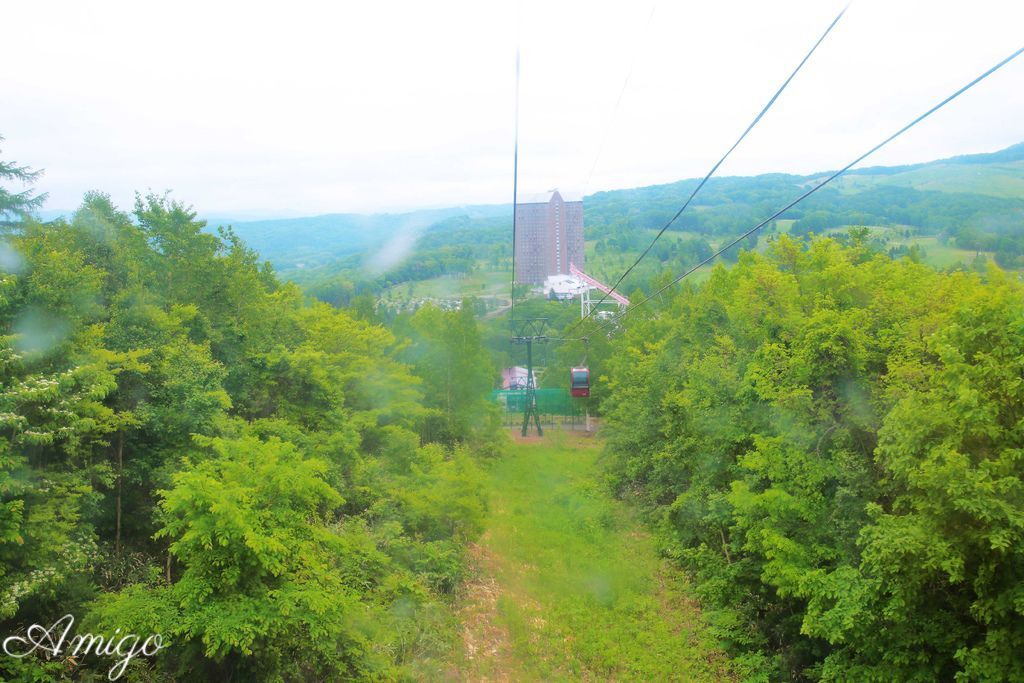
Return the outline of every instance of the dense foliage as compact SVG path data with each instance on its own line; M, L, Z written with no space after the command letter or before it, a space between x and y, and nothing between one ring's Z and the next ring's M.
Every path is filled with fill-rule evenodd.
M622 495L638 499L656 521L666 552L691 569L721 637L747 662L751 677L772 680L934 681L939 680L1024 680L1024 457L1024 286L996 269L987 274L941 273L906 259L893 261L854 238L847 247L822 238L805 243L782 236L763 254L745 253L733 268L718 267L704 285L684 290L645 319L636 314L608 359L610 393L605 401L613 484Z
M464 545L480 532L485 512L479 459L500 454L503 443L497 412L484 400L499 368L521 362L523 349L511 346L505 317L476 322L480 302L389 313L384 326L374 293L397 282L506 265L508 226L486 210L438 211L421 239L427 255L366 274L361 257L308 269L305 282L318 303L279 278L230 228L211 233L190 208L161 196L140 197L129 215L95 192L69 220L38 223L31 168L0 163L0 180L22 185L0 193L0 445L0 623L12 635L74 613L83 631L160 633L170 648L128 664L128 680L384 680L438 677L456 634L449 599L464 575ZM715 632L751 680L1024 680L1024 285L979 258L972 268L940 272L922 265L915 245L894 252L862 228L826 240L811 233L850 222L913 225L972 249L991 249L1000 265L1020 267L1022 200L1014 198L871 184L822 193L794 214L789 236L772 226L703 282L666 295L631 316L621 334L593 335L588 344L537 344L535 359L544 387L564 387L569 366L586 362L592 370L591 413L605 417L609 482L620 496L637 501L654 522L663 552L689 570ZM654 286L708 256L721 236L754 223L792 195L808 178L765 176L711 182L698 207L658 246L633 279ZM587 210L596 251L628 258L690 187L683 184L596 195ZM3 680L105 679L111 662L98 657L0 658ZM527 297L524 290L516 315L548 319L548 331L570 330L579 318L576 304ZM366 228L356 217L345 217L346 230Z
M386 328L322 303L309 304L295 285L283 285L230 230L210 235L191 210L162 196L139 197L131 216L117 210L105 195L91 194L70 221L22 222L7 237L0 303L0 615L7 634L72 613L93 632L161 633L168 646L154 660L134 659L128 669L129 680L334 680L351 677L385 679L427 675L451 646L454 624L445 601L461 578L463 545L479 531L484 509L473 445L487 441L492 452L501 444L479 402L466 397L484 380L464 363L479 361L490 371L472 317L431 311L413 326L417 338L399 340ZM99 657L0 658L3 680L105 679L110 662ZM446 357L463 362L438 378L435 363Z

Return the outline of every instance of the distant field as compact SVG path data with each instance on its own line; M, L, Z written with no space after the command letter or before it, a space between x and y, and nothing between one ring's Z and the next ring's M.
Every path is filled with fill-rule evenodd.
M979 252L956 247L942 244L935 236L914 236L906 238L901 235L907 226L865 226L875 235L886 235L890 246L906 245L911 246L916 245L924 250L924 262L936 268L944 269L959 263L966 265L971 264ZM826 229L823 234L832 236L844 233L849 230L849 226ZM984 256L990 260L994 257L991 252L980 252Z
M944 192L972 193L996 197L1011 198L1024 196L1024 160L994 164L972 165L933 163L925 167L894 174L864 175L848 175L836 181L839 188L844 194L852 194L867 189L884 185L908 187L923 191L930 190Z
M457 299L467 296L507 295L509 290L510 275L508 271L478 270L464 277L446 275L424 280L398 284L384 291L381 297L382 301L402 301L419 298Z
M507 298L510 274L509 270L493 270L481 261L477 271L467 276L441 276L425 280L399 284L384 291L380 297L383 302L398 303L416 299L460 299L467 296ZM942 244L936 237L926 236L903 237L904 226L867 226L873 234L886 236L888 246L917 245L924 251L924 262L941 270L959 263L967 265L973 262L977 252ZM639 255L640 251L622 252L609 249L598 255L595 250L596 240L588 240L585 245L586 253L586 271L607 284L612 284ZM717 260L687 276L690 282L701 283L709 278ZM679 232L666 232L662 239L679 240L699 236L695 233ZM833 236L845 233L850 226L826 229L823 234ZM781 219L778 223L778 232L788 232L794 221ZM650 275L649 264L643 263L639 269L645 277ZM625 295L631 294L631 283L627 280L622 289ZM767 240L761 240L757 248L762 251L767 245ZM719 246L720 240L711 242L713 249ZM992 253L981 252L986 258L991 259ZM648 230L652 239L657 230Z
M897 242L909 245L919 245L925 252L925 262L937 268L946 268L957 263L970 264L979 252L957 248L940 244L936 237L915 237ZM992 260L992 254L988 252L981 252L987 259Z

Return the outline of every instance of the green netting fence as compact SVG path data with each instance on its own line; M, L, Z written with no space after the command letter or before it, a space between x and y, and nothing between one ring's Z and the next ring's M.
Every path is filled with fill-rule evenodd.
M535 390L538 411L542 424L557 424L585 426L586 399L573 399L567 389L559 388L541 388ZM502 409L505 423L510 426L518 426L522 421L522 415L527 392L523 388L513 390L493 390L490 395L490 400L498 404Z

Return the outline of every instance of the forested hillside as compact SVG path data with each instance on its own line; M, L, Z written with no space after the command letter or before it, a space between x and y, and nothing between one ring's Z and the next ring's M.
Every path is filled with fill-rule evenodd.
M329 265L353 256L373 252L397 238L423 241L425 247L433 247L438 235L454 232L471 223L493 225L507 222L510 206L490 205L435 209L389 214L332 214L302 218L236 222L233 228L249 247L257 251L263 259L271 261L277 269L285 272L312 269ZM454 241L462 243L473 242L464 236L454 235ZM440 247L451 241L442 238Z
M0 616L5 634L22 634L30 624L52 625L66 613L77 616L76 632L161 634L166 647L155 658L129 657L125 681L389 679L436 676L453 645L456 625L447 603L463 575L463 545L478 533L486 505L479 485L479 458L500 453L503 441L484 398L493 380L471 311L446 313L427 307L408 320L400 338L378 324L322 303L309 303L294 284L282 284L232 232L210 235L189 208L158 196L141 197L128 215L94 192L70 220L40 223L28 218L7 229L0 300L3 329L0 389ZM0 677L7 681L105 680L114 659L102 657L15 658L0 656ZM33 207L3 194L12 216Z
M1024 269L1024 146L1023 142L999 152L971 155L907 166L855 169L780 218L766 233L821 234L856 226L871 226L877 239L895 256L913 252L937 266L972 266L975 259L994 260L1004 269ZM511 206L489 206L378 216L341 216L238 224L237 231L262 256L271 260L287 279L295 280L324 301L347 305L360 295L377 295L396 285L453 276L509 271L511 253ZM647 290L661 268L681 270L709 255L723 241L752 227L803 192L824 174L800 175L779 174L711 179L688 210L625 285L627 291ZM599 277L614 278L627 264L619 262L641 251L678 210L698 181L693 179L669 184L594 193L584 198L588 269ZM404 255L382 268L377 261L380 254ZM408 239L396 245L396 234ZM755 238L744 247L755 248Z
M830 238L803 242L782 236L761 253L744 253L734 267L718 266L705 284L686 288L630 318L603 361L608 377L603 398L611 482L620 495L641 505L659 532L663 551L696 576L696 589L717 632L755 680L934 681L1024 680L1024 550L1024 287L1017 278L992 267L986 273L944 272L873 250L862 233L845 247Z

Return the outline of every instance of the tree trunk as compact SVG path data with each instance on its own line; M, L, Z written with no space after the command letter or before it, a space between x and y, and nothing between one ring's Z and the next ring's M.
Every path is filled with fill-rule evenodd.
M115 536L115 552L120 555L121 549L122 506L123 478L123 430L119 434L117 453L117 465L118 469L117 480L116 509Z

